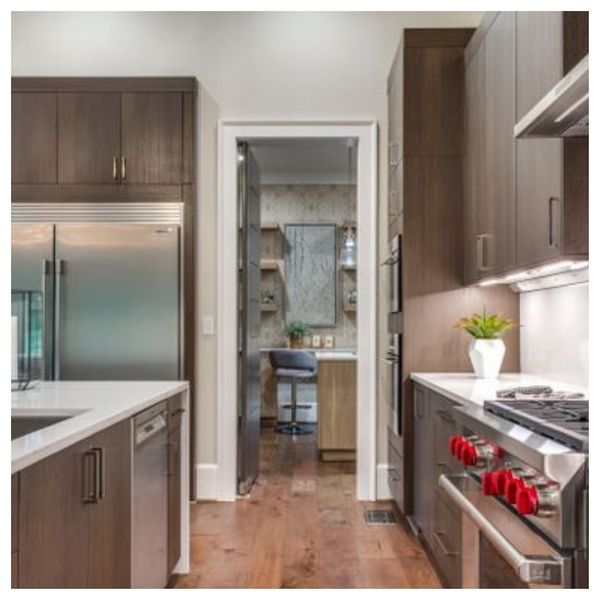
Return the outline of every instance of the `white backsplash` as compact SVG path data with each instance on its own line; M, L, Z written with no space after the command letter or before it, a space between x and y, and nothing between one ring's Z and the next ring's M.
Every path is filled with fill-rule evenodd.
M520 317L522 325L520 338L521 348L521 370L526 373L538 375L578 385L588 386L589 329L588 298L588 282L579 284L525 293L520 295Z

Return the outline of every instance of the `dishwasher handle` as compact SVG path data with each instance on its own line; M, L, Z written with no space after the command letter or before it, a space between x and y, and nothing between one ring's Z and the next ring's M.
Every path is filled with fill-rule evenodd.
M162 431L166 429L167 425L166 414L166 410L165 410L135 425L135 446L140 446L153 437Z

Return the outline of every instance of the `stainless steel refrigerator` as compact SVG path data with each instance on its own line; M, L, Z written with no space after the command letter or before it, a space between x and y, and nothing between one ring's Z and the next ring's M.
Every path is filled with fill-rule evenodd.
M181 378L180 270L181 243L180 236L182 206L143 205L101 205L13 206L12 243L12 278L13 314L37 324L40 329L30 362L33 378L69 380L172 380ZM32 292L40 299L25 311L18 309L19 297Z

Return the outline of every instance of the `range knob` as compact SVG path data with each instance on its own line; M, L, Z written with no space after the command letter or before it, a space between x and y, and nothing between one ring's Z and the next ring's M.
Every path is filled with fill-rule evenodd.
M535 515L538 510L538 492L536 488L532 486L523 485L516 493L516 508L518 513L522 515Z
M452 456L458 456L458 451L459 445L466 441L464 437L460 435L455 435L450 438L449 443L449 450Z
M497 472L484 472L482 479L482 491L484 495L495 495L498 493L497 488Z
M511 471L504 469L493 471L484 473L482 479L482 490L484 495L504 495L506 482L512 475Z
M510 504L514 504L516 500L517 491L521 489L526 485L524 480L516 476L510 471L504 486L504 497L506 501Z

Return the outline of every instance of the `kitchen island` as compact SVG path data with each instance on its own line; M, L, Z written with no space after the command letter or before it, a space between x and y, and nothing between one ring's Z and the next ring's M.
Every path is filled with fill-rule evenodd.
M165 558L165 574L187 572L189 568L189 405L187 382L70 382L40 382L30 389L12 393L13 438L11 452L12 480L12 561L13 587L133 587L141 580L136 579L135 533L141 529L136 519L142 512L134 492L137 476L135 447L140 445L139 434L133 430L133 417L149 411L159 418L164 444L156 444L160 482L165 522L159 542ZM154 482L147 480L149 494Z

